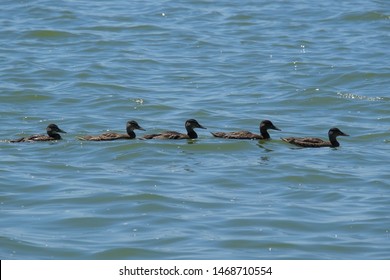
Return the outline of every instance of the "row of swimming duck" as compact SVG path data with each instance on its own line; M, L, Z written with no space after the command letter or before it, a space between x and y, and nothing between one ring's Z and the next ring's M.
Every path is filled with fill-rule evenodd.
M349 136L337 128L331 128L328 133L328 140L324 140L320 138L308 137L294 137L280 138L286 142L301 147L309 147L313 148L320 147L337 147L341 144L337 141L337 136ZM229 139L251 139L266 140L270 139L269 129L281 131L269 120L263 120L260 124L260 134L256 134L248 131L224 132L210 132L215 137ZM196 139L198 136L194 128L207 129L199 123L199 122L194 119L188 119L185 123L186 134L174 131L167 131L160 133L143 135L140 139ZM136 121L132 120L126 123L126 134L111 132L104 133L100 135L90 135L78 137L79 140L90 141L110 141L124 139L132 139L136 138L135 130L141 130L145 131ZM20 142L45 141L53 141L62 139L60 133L67 133L55 124L50 124L46 129L48 135L34 135L13 140L8 141L13 143Z

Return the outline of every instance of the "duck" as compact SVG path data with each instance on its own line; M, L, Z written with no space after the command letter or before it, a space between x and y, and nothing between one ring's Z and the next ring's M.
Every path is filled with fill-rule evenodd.
M146 130L140 126L136 121L133 120L127 121L126 126L126 130L127 134L123 134L119 133L111 132L104 133L100 135L94 135L96 136L90 135L79 137L78 138L79 140L92 141L109 141L125 139L133 139L137 136L136 135L134 131L136 129L144 131Z
M260 135L247 131L225 132L211 132L211 133L214 137L232 139L257 139L262 140L260 139L266 140L270 139L270 134L268 133L268 129L271 129L281 131L281 130L274 125L270 120L262 120L259 127L260 129Z
M155 134L145 135L141 138L146 139L194 139L198 138L198 136L194 129L194 128L198 128L205 129L207 128L198 123L198 121L194 119L189 119L185 121L185 126L187 133L188 134L181 133L174 131L166 131L161 133Z
M47 135L34 135L13 140L10 140L11 143L24 142L43 141L50 141L61 140L62 138L60 134L58 133L67 133L61 129L55 124L49 124L46 129L47 133Z
M315 148L326 147L331 147L333 148L341 146L337 139L338 136L350 136L339 129L335 127L330 129L329 129L328 133L329 141L324 140L319 138L305 137L302 138L298 137L294 137L280 138L284 141L291 144L301 147Z

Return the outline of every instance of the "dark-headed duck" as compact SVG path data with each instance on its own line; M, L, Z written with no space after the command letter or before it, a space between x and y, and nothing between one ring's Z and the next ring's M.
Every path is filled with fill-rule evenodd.
M187 134L181 133L174 131L168 131L156 134L145 135L141 138L148 139L196 139L198 136L196 132L195 133L194 128L196 128L207 129L201 125L194 119L188 119L185 123L185 129L186 127Z
M127 134L123 134L119 133L111 132L104 133L100 135L94 135L96 136L90 135L79 137L77 138L81 140L92 141L109 141L125 139L133 139L137 136L136 135L134 131L136 129L145 131L144 130L136 121L132 120L126 123L126 130Z
M216 137L222 138L233 139L262 139L267 140L265 139L270 139L270 136L267 130L270 129L279 130L280 132L280 129L275 126L274 125L271 121L267 120L263 120L260 124L260 136L259 134L255 134L251 132L247 131L227 132L211 132L212 135Z
M297 146L304 147L314 148L325 147L339 147L340 145L336 138L339 136L348 136L350 135L346 134L339 129L337 128L331 128L328 133L329 141L326 141L322 139L318 138L305 137L303 138L296 137L280 138L284 141Z
M13 140L9 141L13 143L20 142L24 142L43 141L49 141L60 140L62 139L60 134L58 133L67 133L61 129L55 124L49 124L46 129L47 133L47 135L34 135Z

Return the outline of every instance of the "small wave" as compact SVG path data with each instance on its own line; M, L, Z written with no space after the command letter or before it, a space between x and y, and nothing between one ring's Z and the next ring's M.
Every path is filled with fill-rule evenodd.
M26 31L26 36L28 37L40 39L47 39L64 38L77 37L77 35L73 33L65 31L53 30L35 30L27 32Z
M345 15L342 18L348 21L366 21L385 20L389 20L390 18L390 16L379 12L371 11L367 11L363 12L352 12Z
M346 93L338 92L337 95L341 98L358 100L375 101L389 101L389 98L382 97L376 96L375 97L367 96L351 93Z

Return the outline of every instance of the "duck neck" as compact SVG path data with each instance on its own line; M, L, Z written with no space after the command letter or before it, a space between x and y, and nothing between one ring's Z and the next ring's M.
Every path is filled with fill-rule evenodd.
M194 129L190 127L186 127L187 132L187 136L188 135L190 139L195 139L199 136L197 134L194 130Z
M329 140L333 148L334 147L339 147L340 145L336 138L338 136L330 135L329 136Z
M49 131L47 133L49 137L50 137L56 140L60 140L61 139L61 135L55 132Z
M135 138L136 136L135 132L130 128L128 128L126 129L127 133L131 139Z
M269 139L270 138L270 134L268 132L266 127L262 126L260 126L260 132L261 136L265 139Z

